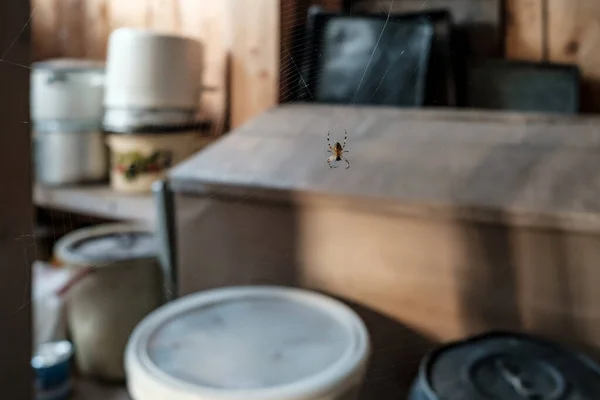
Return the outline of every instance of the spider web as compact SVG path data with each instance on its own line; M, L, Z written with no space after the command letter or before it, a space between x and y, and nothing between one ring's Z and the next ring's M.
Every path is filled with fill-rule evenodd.
M414 365L408 366L400 357L417 361L423 354L423 346L418 339L406 334L404 328L386 320L384 326L388 327L383 332L373 333L375 346L373 350L374 355L371 369L367 377L366 387L373 399L383 400L388 399L396 399L401 391L406 389L397 381L398 376L406 374L407 367L414 373ZM292 47L284 46L284 60L280 69L280 80L289 88L281 95L283 102L293 102L296 98L296 87L298 83L306 89L310 98L315 99L302 73L301 59L307 56L302 37L302 29L295 29L292 35ZM53 242L62 236L65 232L97 223L95 218L81 215L67 214L49 210L45 229L49 231L45 235L50 236ZM31 219L31 233L24 233L14 239L22 244L26 262L23 268L29 275L32 263L37 259L48 256L37 245L37 237L39 230L36 226L36 217ZM364 88L365 78L372 68L374 56L391 18L394 1L390 1L388 6L379 10L387 15L382 29L378 34L375 47L361 76L353 98ZM37 11L35 6L19 32L15 32L15 38L1 54L0 63L23 69L26 74L31 69L26 65L10 60L11 50L29 26ZM332 145L336 134L344 134L344 121L346 115L342 114L328 129L332 134ZM14 313L18 313L31 304L30 287L25 287L23 294L22 305ZM269 210L256 206L257 213L267 213L276 218L282 218L283 212L276 207ZM361 313L367 324L382 317L372 314L368 310ZM374 97L380 87L388 71L384 71L378 84L367 89ZM251 195L237 199L237 203L253 204ZM300 16L292 24L302 28L305 23L305 18ZM280 256L283 261L293 262L291 254L285 252ZM291 15L294 11L289 5L281 13ZM263 283L277 282L277 277L263 279ZM352 132L348 132L348 146L352 144ZM192 280L202 278L201 274L192 275ZM275 233L284 227L272 226ZM324 161L327 156L325 145L323 151ZM238 274L242 275L246 273L242 267ZM395 345L390 345L390 338L394 338ZM427 0L423 0L422 8L426 5ZM214 215L215 220L223 215ZM271 249L270 252L277 252L279 249ZM28 125L30 121L19 121ZM357 104L354 99L349 105ZM348 116L353 111L347 109ZM229 229L239 229L232 225ZM203 218L211 219L210 215ZM250 275L247 280L253 280ZM325 162L323 166L327 170Z

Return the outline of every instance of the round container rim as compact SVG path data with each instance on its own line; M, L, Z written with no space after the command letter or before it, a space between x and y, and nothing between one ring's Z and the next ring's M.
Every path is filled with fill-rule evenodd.
M413 390L418 390L424 393L428 398L433 400L438 399L438 395L435 391L431 382L430 375L432 367L439 357L449 350L459 347L466 346L471 346L490 339L503 338L511 338L527 342L531 342L544 347L550 348L559 352L572 355L575 360L576 358L600 376L600 364L596 363L592 358L574 349L560 343L530 334L500 330L492 330L457 340L448 342L432 350L423 358L419 367L418 375L413 385Z
M176 40L196 45L201 43L197 39L191 36L173 33L166 32L149 28L135 27L121 27L112 31L110 38L118 35L141 36L149 37L154 37L167 40Z
M165 305L149 314L134 330L129 340L125 354L125 365L128 389L134 399L153 398L152 394L168 394L171 400L190 400L200 398L214 400L235 400L241 398L248 400L310 400L334 392L346 390L362 374L370 353L369 333L362 319L349 307L340 301L319 293L306 290L280 286L257 286L235 286L208 290L188 295ZM169 375L163 371L151 361L146 350L150 338L155 331L165 323L189 311L222 301L251 297L292 299L320 309L334 317L347 329L351 332L352 342L344 354L333 364L309 377L294 383L260 389L223 389L198 386Z
M36 362L39 356L38 354L39 350L34 352L31 358L30 364L34 370L42 370L52 368L69 361L74 353L74 347L71 341L67 340L59 340L57 341L46 342L39 345L40 348L47 346L65 345L68 350L60 357L58 357L56 361L50 365L39 365Z
M139 257L133 257L121 259L113 259L109 258L103 259L99 258L94 260L79 255L69 250L72 244L85 239L89 239L93 237L108 235L118 233L143 233L154 234L154 231L147 225L140 223L114 223L110 224L105 224L82 228L67 234L58 240L55 245L53 253L58 260L68 266L76 267L81 266L96 266L109 267L113 265L118 266L119 262L140 259L154 258L158 255Z
M77 58L53 58L40 61L33 62L31 66L32 70L37 71L59 71L65 73L78 73L101 72L105 72L106 67L106 63L101 61ZM68 66L60 63L68 61L74 63Z

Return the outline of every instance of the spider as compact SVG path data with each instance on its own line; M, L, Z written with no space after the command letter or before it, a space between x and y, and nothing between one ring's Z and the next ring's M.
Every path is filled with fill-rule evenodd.
M330 136L330 132L327 133L328 150L327 151L333 155L327 158L327 162L330 168L337 168L337 166L332 165L332 162L336 162L342 160L346 162L346 169L350 168L350 163L343 155L343 153L349 153L349 151L345 149L347 138L347 133L345 130L345 135L343 145L337 142L331 147Z

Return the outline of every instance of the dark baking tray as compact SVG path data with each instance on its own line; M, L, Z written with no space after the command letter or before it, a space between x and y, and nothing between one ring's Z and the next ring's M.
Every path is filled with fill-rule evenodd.
M426 83L431 50L434 39L434 25L431 20L420 14L400 15L351 15L324 12L319 9L311 8L308 20L302 64L302 78L299 83L299 100L323 103L344 104L392 105L408 107L425 105L426 100Z
M574 114L579 112L580 82L580 72L578 67L571 65L563 65L493 59L470 61L467 68L466 77L467 82L464 88L467 107L476 108L510 110L530 112L541 112Z

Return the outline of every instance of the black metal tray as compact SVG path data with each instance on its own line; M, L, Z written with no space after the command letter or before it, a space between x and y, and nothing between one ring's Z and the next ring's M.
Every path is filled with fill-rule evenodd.
M411 106L423 106L426 100L426 82L430 57L435 31L432 21L420 14L400 15L349 15L324 12L316 8L311 8L308 21L302 64L303 68L299 86L299 100L339 104L357 104Z
M494 59L474 60L469 62L466 73L466 84L463 89L467 107L475 108L541 112L573 114L579 112L580 80L580 72L577 66Z

